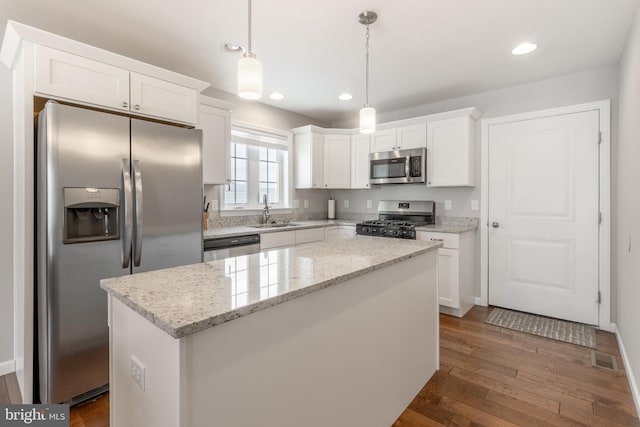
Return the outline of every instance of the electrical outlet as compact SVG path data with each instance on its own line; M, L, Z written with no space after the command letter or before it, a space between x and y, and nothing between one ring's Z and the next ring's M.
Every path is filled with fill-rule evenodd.
M347 209L349 208L349 200L346 200L345 198L344 203L344 208Z
M451 200L445 200L444 204L445 206L445 210L451 210L452 208L452 204Z
M218 200L214 199L211 202L211 207L214 212L218 210Z
M141 362L134 356L132 354L131 359L131 376L134 381L139 385L142 390L146 390L145 381L145 369L146 369L145 365Z
M370 209L372 208L372 200L367 200L367 208Z
M293 202L293 207L295 208L299 208L299 201L298 199L294 199Z
M309 203L308 200L304 200L304 207L305 209L309 207Z
M476 211L480 210L479 209L479 201L477 200L471 200L471 210Z

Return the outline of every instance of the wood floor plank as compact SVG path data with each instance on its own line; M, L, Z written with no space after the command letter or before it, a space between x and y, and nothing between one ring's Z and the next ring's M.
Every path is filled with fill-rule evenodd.
M8 404L12 403L9 394L6 382L4 376L0 377L0 404Z
M442 424L416 412L410 409L406 409L403 413L395 422L391 427L437 427L446 426L450 423Z
M10 402L14 404L18 404L22 403L22 397L16 374L15 372L4 376L4 377L8 391Z

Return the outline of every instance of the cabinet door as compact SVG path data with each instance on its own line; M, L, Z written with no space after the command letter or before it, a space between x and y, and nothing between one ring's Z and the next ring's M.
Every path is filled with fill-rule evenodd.
M203 131L203 184L226 184L229 179L229 159L230 137L230 112L209 106L200 104L199 121L196 127Z
M425 148L427 145L427 124L425 123L415 125L399 127L397 129L397 147L400 149L404 149Z
M131 72L131 111L145 115L193 124L197 124L198 100L198 93L196 90L178 85L162 80Z
M36 50L34 91L38 94L75 101L82 103L114 109L129 111L129 71L109 65L53 49L37 45Z
M374 132L371 136L371 153L378 152L391 151L397 149L397 138L396 129L394 128L392 129L382 130Z
M295 230L295 241L296 245L306 243L320 241L325 240L325 232L324 228L310 228L312 229Z
M356 236L355 227L347 226L344 226L340 227L340 239L345 239L352 238Z
M460 308L459 287L459 251L457 250L440 248L438 255L438 286L439 304L454 308Z
M474 166L475 160L474 151L475 131L474 120L469 117L461 117L427 123L427 186L434 187L465 186L474 186Z
M324 151L323 136L319 134L311 132L296 134L294 140L294 150L295 160L294 164L295 172L295 188L299 189L322 188L324 184Z
M324 135L324 188L350 188L351 178L351 147L349 135Z
M370 188L369 179L369 167L370 139L368 134L356 134L351 136L351 188Z
M280 232L262 233L260 236L260 250L263 250L275 248L295 245L296 240L295 231L283 231L285 232Z

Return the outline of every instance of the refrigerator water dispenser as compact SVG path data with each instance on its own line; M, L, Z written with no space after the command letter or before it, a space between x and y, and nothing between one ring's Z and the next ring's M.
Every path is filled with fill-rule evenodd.
M111 240L116 240L120 238L119 214L120 202L120 190L108 188L67 188L64 191L64 235L63 242L67 244Z

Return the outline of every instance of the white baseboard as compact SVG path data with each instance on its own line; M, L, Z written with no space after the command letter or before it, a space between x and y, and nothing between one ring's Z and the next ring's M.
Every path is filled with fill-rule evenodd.
M635 404L637 413L640 413L640 395L637 383L628 358L622 339L620 335L616 324L612 322L612 328L614 331L616 336L619 349L623 360L624 366L630 386L632 394Z
M15 361L13 360L7 360L9 361L0 362L0 376L6 375L10 373L15 372Z

